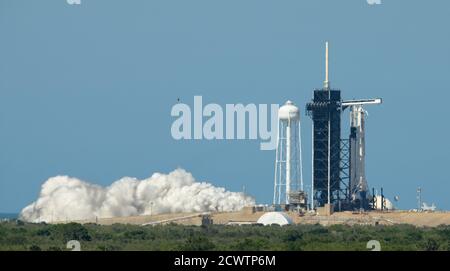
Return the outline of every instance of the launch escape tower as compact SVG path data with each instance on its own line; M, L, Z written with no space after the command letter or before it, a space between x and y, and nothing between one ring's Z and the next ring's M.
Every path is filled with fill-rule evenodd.
M306 105L307 114L311 117L313 122L312 135L312 178L311 209L324 206L328 204L333 205L336 210L365 209L370 209L371 196L365 176L365 139L364 120L365 112L361 106L368 104L381 104L381 99L342 101L340 90L330 89L329 76L329 64L328 41L326 45L325 70L325 79L323 88L314 90L313 95L313 100ZM341 139L341 114L347 107L351 107L351 126L349 139Z

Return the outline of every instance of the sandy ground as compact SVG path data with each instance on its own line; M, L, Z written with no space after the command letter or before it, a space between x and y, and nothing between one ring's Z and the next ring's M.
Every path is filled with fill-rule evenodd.
M397 211L393 212L373 212L359 213L345 212L335 213L330 216L320 216L307 214L301 217L297 213L291 212L287 213L295 223L304 224L314 224L318 223L323 225L342 224L361 224L374 225L379 224L383 225L406 224L411 224L417 226L428 226L433 227L441 225L450 225L450 212L438 212L428 213L424 212L420 213L404 211ZM96 220L75 221L82 223L96 223L106 225L116 224L114 223L139 225L148 224L161 224L174 223L186 225L201 225L201 217L202 213L179 213L177 214L166 214L126 217L104 218ZM255 223L264 212L252 212L248 210L244 210L239 212L211 213L214 224L242 224Z

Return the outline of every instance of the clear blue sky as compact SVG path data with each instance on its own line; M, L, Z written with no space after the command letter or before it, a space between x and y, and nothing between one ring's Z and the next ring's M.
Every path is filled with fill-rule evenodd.
M416 187L422 186L425 201L434 202L441 208L450 209L449 142L450 123L448 115L450 60L450 0L383 0L381 5L368 5L365 0L286 0L282 1L268 0L82 0L82 5L68 5L65 0L0 0L0 212L16 212L37 198L42 183L51 176L66 174L106 186L122 176L147 177L155 171L167 172L181 166L198 178L235 191L243 187L261 203L271 203L275 152L258 150L260 141L174 141L169 131L173 120L169 112L179 96L183 102L193 104L193 95L202 95L205 103L282 103L289 98L300 105L303 116L303 129L305 180L310 183L311 120L304 115L304 104L310 100L313 88L322 87L324 40L331 42L331 85L342 90L344 99L382 97L384 105L368 107L367 134L367 178L371 186L384 187L388 196L399 195L401 208L415 208ZM343 135L348 133L344 124ZM347 113L342 118L348 122Z

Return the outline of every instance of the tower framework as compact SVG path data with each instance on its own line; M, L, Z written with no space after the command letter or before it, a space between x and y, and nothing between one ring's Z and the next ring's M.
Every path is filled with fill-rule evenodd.
M314 90L314 96L313 101L307 104L307 112L313 121L313 177L313 184L312 203L318 206L322 206L326 204L331 204L338 206L342 198L346 196L345 184L342 184L341 174L341 108L340 104L341 100L341 94L340 90L324 89L318 90Z
M312 159L312 185L311 208L324 206L326 204L332 205L337 210L345 210L357 208L369 209L370 199L369 191L365 175L365 139L364 118L365 112L362 105L377 104L383 103L380 98L358 100L342 101L340 90L330 89L329 74L329 64L328 43L327 41L325 59L325 79L323 88L314 90L313 95L313 100L306 105L307 114L311 117L313 122L312 135L313 144ZM351 123L350 138L341 140L341 114L347 107L351 108Z
M329 79L329 62L328 43L327 41L325 56L325 79L323 88L314 90L313 100L306 105L307 114L312 118L313 122L312 135L313 139L312 168L313 166L312 179L312 190L311 207L314 208L314 205L323 206L326 204L340 205L342 196L346 197L348 193L342 190L341 167L341 91L331 89Z

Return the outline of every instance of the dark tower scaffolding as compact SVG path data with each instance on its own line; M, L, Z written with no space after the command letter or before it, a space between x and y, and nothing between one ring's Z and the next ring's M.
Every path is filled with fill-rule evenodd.
M330 204L334 205L336 209L341 209L341 203L348 198L348 186L341 178L342 165L341 152L341 90L330 89L328 74L328 41L326 44L326 74L323 89L318 89L314 90L313 101L306 105L307 114L313 119L313 130L312 134L313 138L313 157L312 162L313 166L312 181L312 188L311 208L318 207Z
M342 101L340 90L330 89L328 68L329 64L327 41L326 46L326 74L323 88L314 90L313 100L306 105L307 114L311 117L313 122L312 135L313 144L312 159L312 176L311 209L329 204L336 210L369 209L372 198L365 176L365 133L364 118L366 113L362 106L382 103L382 98ZM341 139L341 114L346 108L350 108L351 124L350 135L348 139Z

